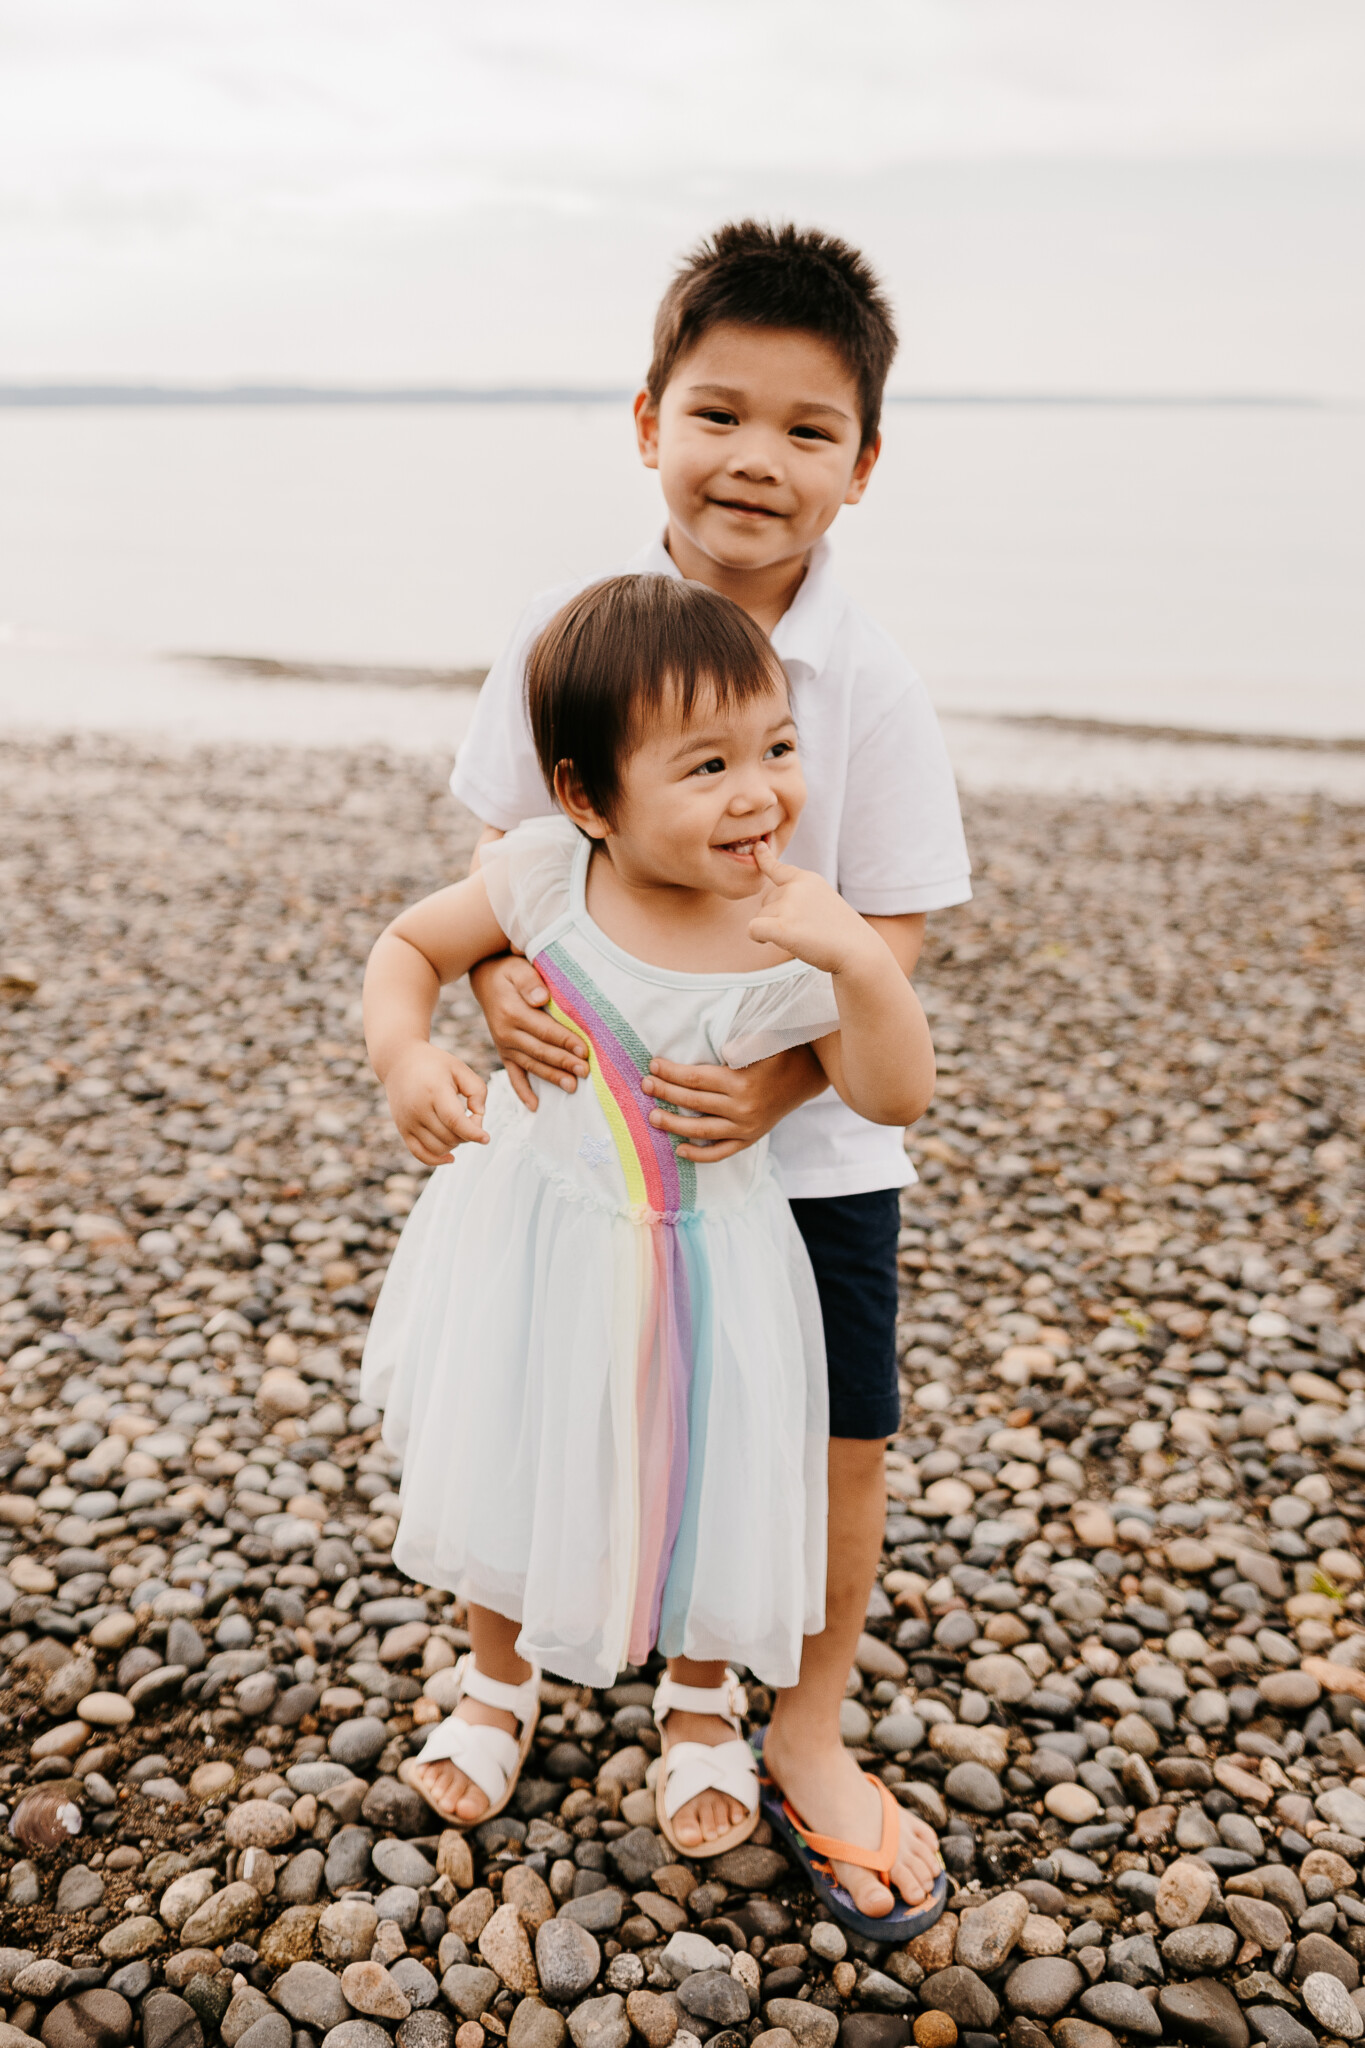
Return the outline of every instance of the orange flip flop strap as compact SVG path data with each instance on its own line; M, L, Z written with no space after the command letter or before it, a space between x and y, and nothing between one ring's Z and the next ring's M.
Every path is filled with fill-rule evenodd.
M783 1812L813 1853L828 1859L869 1869L884 1880L889 1879L899 1845L900 1829L900 1809L883 1783L865 1773L883 1801L884 1825L880 1846L873 1850L812 1832L800 1818L787 1799L783 1799Z

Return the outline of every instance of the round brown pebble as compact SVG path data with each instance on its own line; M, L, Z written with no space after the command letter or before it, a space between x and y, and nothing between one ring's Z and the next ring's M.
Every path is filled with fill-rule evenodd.
M455 2035L455 2048L484 2048L485 2036L483 2027L476 2021L466 2020L458 2028Z
M917 2048L955 2048L958 2038L957 2025L950 2015L940 2010L931 2010L920 2014L915 2020L913 2030Z

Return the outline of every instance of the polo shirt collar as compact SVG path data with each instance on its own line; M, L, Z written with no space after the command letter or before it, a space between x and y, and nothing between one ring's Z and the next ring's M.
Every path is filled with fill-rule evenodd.
M827 537L821 537L813 550L807 572L789 609L778 622L772 636L772 644L787 670L802 669L814 678L828 665L833 639L847 601L833 576L833 549ZM630 561L627 573L664 575L680 579L680 573L660 534Z

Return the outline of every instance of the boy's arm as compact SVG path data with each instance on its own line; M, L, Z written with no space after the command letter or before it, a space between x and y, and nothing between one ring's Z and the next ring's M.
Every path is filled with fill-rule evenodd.
M831 1079L812 1047L801 1046L740 1069L655 1060L643 1085L646 1092L673 1107L652 1110L650 1123L685 1140L678 1148L679 1157L714 1163L754 1144L794 1110L824 1092ZM923 912L898 916L867 916L864 921L883 939L906 978L912 974L923 945L926 921Z
M506 948L507 940L493 914L482 878L475 875L402 913L377 939L366 968L363 1003L365 1040L374 1070L385 1089L393 1119L410 1152L431 1167L449 1161L456 1142L488 1142L480 1122L486 1096L485 1083L463 1062L429 1043L430 1024L441 987L467 973L477 961Z

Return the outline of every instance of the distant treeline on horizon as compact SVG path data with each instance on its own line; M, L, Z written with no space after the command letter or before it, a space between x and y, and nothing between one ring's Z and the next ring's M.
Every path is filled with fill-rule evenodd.
M249 382L216 385L98 382L0 383L0 408L293 406L550 405L620 403L634 395L630 387L511 386L501 387L430 386L323 386L291 383ZM887 393L887 403L931 407L1256 408L1317 409L1356 405L1362 402L1291 393L1191 392L908 391Z

